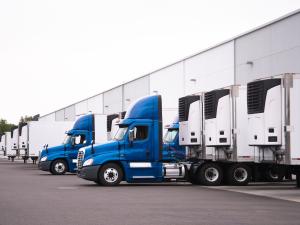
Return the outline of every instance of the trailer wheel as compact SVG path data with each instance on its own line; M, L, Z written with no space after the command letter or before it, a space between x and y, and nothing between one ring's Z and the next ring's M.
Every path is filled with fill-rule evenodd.
M237 185L241 186L246 185L249 183L251 176L251 171L249 167L245 164L235 164L231 166L230 166L227 171L227 179L229 184L232 185Z
M51 168L50 172L54 175L62 175L66 173L67 171L67 165L65 161L66 160L58 159L56 160L51 164Z
M104 165L100 168L98 176L99 182L100 183L105 186L115 186L119 184L122 180L123 178L123 171L120 167L120 166L114 163L109 163Z
M199 170L197 174L198 175L199 183L208 186L213 186L220 185L223 179L223 172L220 166L214 163L206 163L208 164L204 164Z
M271 182L281 182L283 179L285 175L285 171L280 171L279 168L275 168L271 166L269 167L265 170L264 177L266 181Z

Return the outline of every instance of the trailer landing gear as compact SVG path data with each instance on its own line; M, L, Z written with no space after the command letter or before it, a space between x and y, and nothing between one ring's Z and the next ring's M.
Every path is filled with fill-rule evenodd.
M38 159L38 157L31 157L32 163L32 164L36 164L36 163Z
M300 188L300 171L297 171L296 176L296 187L299 188Z

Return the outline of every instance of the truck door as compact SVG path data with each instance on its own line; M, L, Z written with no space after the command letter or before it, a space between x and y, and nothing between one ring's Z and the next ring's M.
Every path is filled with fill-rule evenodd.
M144 124L136 124L130 127L128 134L128 143L124 149L124 158L126 162L126 178L128 182L139 181L153 181L161 179L162 168L159 162L154 162L154 149L153 127L152 123Z
M151 152L152 144L152 140L150 136L152 127L151 128L151 124L139 124L133 126L129 129L129 133L132 132L133 134L133 140L128 142L128 147L126 148L124 153L126 161L131 162L148 162L152 160L153 159L153 155Z

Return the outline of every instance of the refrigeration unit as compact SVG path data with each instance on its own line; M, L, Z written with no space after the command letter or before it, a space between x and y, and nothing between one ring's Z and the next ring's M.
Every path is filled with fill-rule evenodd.
M206 152L212 152L212 159L216 161L221 160L239 162L247 162L254 161L254 155L247 143L247 87L236 85L204 93L204 131Z
M255 162L261 162L274 163L286 165L300 165L300 118L299 114L300 110L300 103L299 99L300 95L300 74L284 74L281 75L255 81L248 83L247 88L248 126L249 126L248 139L248 143L252 148L255 153Z
M192 157L199 158L205 158L205 154L203 146L203 101L203 97L200 95L189 95L179 99L179 110L179 144L183 146L188 146L188 155L191 159Z

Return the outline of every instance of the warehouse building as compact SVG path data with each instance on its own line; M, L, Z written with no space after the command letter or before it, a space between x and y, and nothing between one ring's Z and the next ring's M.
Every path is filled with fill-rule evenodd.
M200 92L207 91L235 84L244 84L255 79L286 73L300 73L300 9L276 20L229 40L189 57L124 84L51 113L40 117L40 120L62 121L64 120L73 121L79 116L90 112L94 113L107 114L117 113L126 110L131 102L140 97L153 94L161 94L163 98L163 112L166 125L177 114L178 98L183 96ZM166 85L171 81L173 85Z

